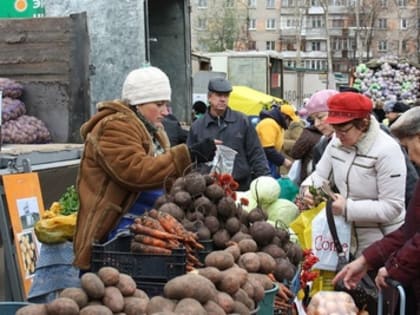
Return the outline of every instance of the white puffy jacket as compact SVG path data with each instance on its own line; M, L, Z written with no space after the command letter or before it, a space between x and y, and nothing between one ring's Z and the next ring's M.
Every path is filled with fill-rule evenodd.
M403 153L397 141L380 129L379 123L372 117L369 129L363 138L353 148L347 148L343 146L338 138L334 137L328 145L314 171L301 185L306 186L313 184L318 187L325 181L332 179L340 194L347 199L346 220L353 223L353 234L352 251L356 256L360 255L361 251L377 240L381 239L385 235L395 230L403 223L405 215L405 203L406 167Z

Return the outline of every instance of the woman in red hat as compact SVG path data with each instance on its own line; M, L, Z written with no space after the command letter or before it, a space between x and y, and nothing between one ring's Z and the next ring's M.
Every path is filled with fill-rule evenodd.
M405 210L405 204L406 166L403 153L397 141L381 129L379 123L372 115L373 104L369 98L361 94L352 92L343 92L332 96L327 100L328 110L328 115L326 122L334 127L334 134L317 165L315 170L301 185L307 187L311 185L320 186L325 182L329 182L332 187L337 187L332 208L335 215L343 216L345 220L352 223L354 234L351 251L356 257L371 244L396 229L404 222ZM306 188L304 202L309 206L313 205L313 197Z

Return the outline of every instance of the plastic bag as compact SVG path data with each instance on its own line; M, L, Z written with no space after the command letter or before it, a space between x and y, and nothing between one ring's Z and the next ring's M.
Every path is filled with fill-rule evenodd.
M286 176L282 176L276 180L279 184L281 188L281 190L279 198L284 199L286 199L293 202L295 198L299 191L299 187L289 178Z
M312 234L311 247L315 255L319 258L319 262L313 266L315 268L323 270L336 271L338 260L338 256L334 245L334 241L331 235L327 220L325 207L313 218L312 223ZM335 223L339 239L348 260L349 257L351 237L351 227L349 223L345 221L344 217L340 216L334 216Z
M302 165L302 161L300 159L298 160L294 160L287 175L287 177L291 179L295 184L299 184L300 182L301 169Z
M224 173L228 174L232 174L234 165L234 163L237 152L229 147L224 145L216 145L217 149L213 161L211 162L212 166L210 173L211 173L215 172L220 174Z

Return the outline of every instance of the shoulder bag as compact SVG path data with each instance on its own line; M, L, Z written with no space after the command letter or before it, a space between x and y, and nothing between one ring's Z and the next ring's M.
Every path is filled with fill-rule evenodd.
M359 310L366 309L371 309L372 307L376 307L377 303L378 295L378 291L374 282L370 276L366 274L357 285L354 289L347 289L344 285L342 280L336 284L334 289L337 291L344 291L350 294ZM338 257L338 261L336 271L340 271L345 265L349 263L344 252L341 244L338 237L336 228L333 217L332 208L332 199L327 201L326 209L327 219L331 235L334 241L334 245L337 252Z

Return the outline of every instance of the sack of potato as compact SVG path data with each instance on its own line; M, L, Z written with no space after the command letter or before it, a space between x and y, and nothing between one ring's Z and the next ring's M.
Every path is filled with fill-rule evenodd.
M345 292L327 291L320 291L313 296L309 305L307 309L307 315L354 315L358 314L358 309L355 304L352 298L349 294Z

